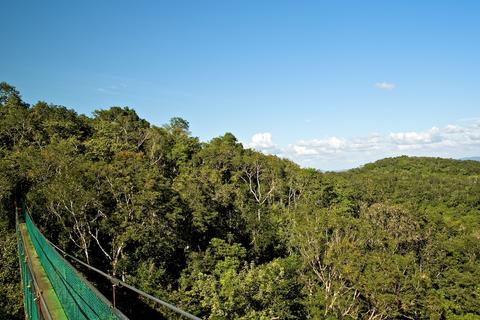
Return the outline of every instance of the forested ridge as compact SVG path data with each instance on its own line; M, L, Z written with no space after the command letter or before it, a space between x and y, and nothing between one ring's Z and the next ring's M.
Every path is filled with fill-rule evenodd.
M94 266L204 319L480 319L480 162L430 158L401 157L384 159L346 172L325 172L301 168L293 162L247 149L230 132L204 143L190 134L188 121L175 117L165 126L154 126L125 106L95 111L90 118L65 107L39 102L31 106L23 101L18 91L6 83L0 83L0 319L22 319L23 315L15 232L15 207L24 202L43 233L61 248ZM118 307L133 318L145 319L157 312L167 318L176 318L160 307L151 305L119 292ZM108 288L101 280L86 274L108 296Z

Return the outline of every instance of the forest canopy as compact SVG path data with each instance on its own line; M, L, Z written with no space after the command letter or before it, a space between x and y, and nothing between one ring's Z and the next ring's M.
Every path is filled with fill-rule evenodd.
M0 88L0 319L23 319L23 313L15 233L15 208L24 203L43 232L53 243L82 260L149 293L166 300L204 319L480 319L480 162L405 156L385 159L345 172L325 172L302 168L293 162L245 148L230 132L204 143L190 133L188 121L176 117L163 126L152 125L127 106L95 111L89 118L63 106L40 102L29 106L15 88L3 81ZM124 294L119 296L118 307L129 316L140 319L152 314L167 318L175 317L162 308ZM108 290L102 282L91 278L101 291Z

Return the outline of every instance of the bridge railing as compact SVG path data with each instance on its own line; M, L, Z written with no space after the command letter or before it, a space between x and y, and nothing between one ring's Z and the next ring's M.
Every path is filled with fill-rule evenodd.
M106 320L116 319L129 320L126 316L113 305L79 273L65 258L71 259L106 278L113 284L122 286L149 300L154 302L186 318L196 320L201 319L169 303L140 290L93 267L60 249L48 240L36 226L28 213L25 209L23 214L28 235L43 268L68 319L83 320L99 319ZM22 283L24 283L24 294L25 308L28 320L51 319L43 300L35 304L40 297L32 289L31 283L36 281L31 271L29 264L25 262L24 246L18 226L18 215L17 217L17 230L20 263L22 270ZM41 313L43 306L47 312L47 318L43 317Z
M115 309L111 303L86 280L78 273L72 265L68 262L54 249L36 226L27 212L25 212L25 221L28 232L41 263L68 318L81 320L100 319L110 320L117 319L127 319L119 310Z
M22 282L22 287L24 299L24 304L25 316L27 320L32 320L45 319L50 320L52 319L47 307L45 301L30 265L28 256L25 250L25 240L21 234L19 227L19 223L18 214L16 214L16 233L19 262Z

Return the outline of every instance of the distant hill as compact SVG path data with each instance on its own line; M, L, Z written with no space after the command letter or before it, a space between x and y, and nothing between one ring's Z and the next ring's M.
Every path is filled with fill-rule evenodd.
M480 174L480 166L476 163L470 163L462 161L464 160L480 160L480 157L474 159L474 157L456 160L457 159L452 159L433 157L417 157L402 156L398 157L386 158L374 162L366 164L360 168L350 170L351 173L362 173L371 174L380 172L391 173L408 172L422 175L429 174L444 173L453 175L464 174Z
M412 157L403 156L392 158L386 158L363 166L363 167L336 174L334 175L342 177L351 184L352 188L363 201L373 203L388 202L401 203L417 210L428 207L437 212L439 207L455 208L455 214L466 216L472 214L469 210L463 211L459 207L472 208L478 215L480 186L476 182L480 174L480 162L428 157Z
M462 158L459 160L469 160L480 161L480 156L476 156L478 157L468 157Z

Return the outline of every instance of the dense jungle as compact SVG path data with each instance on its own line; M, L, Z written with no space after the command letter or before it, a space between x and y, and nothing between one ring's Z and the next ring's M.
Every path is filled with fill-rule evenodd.
M23 319L23 312L15 230L15 209L24 204L43 233L55 244L85 262L204 319L480 319L480 162L405 156L385 159L343 172L327 172L301 167L291 161L245 148L231 132L204 142L193 136L185 119L173 118L166 125L156 126L141 118L129 106L97 110L90 116L78 114L72 109L44 102L27 104L14 87L3 82L0 90L0 319ZM167 319L175 317L161 307L119 291L118 304L121 310L142 320L156 314ZM74 265L109 296L109 287L79 265Z

